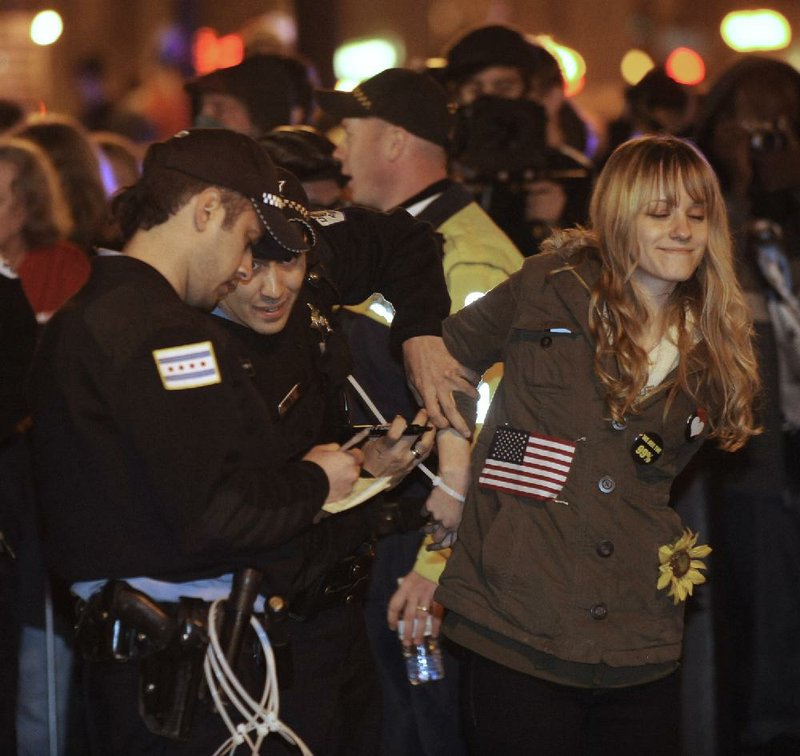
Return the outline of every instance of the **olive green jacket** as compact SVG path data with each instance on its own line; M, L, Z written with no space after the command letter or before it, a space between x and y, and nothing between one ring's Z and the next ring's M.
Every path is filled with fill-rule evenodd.
M603 390L593 370L594 345L588 328L589 292L599 273L599 263L590 249L572 253L573 268L556 252L528 258L521 271L469 307L446 320L443 333L448 349L461 363L479 370L497 361L504 361L504 375L472 455L472 481L457 541L435 597L449 610L444 632L472 650L521 671L574 684L632 684L673 670L681 651L684 609L656 587L659 574L658 547L673 542L683 530L679 517L668 504L671 484L700 446L707 431L696 419L690 439L689 424L697 408L680 392L664 419L665 401L675 373L641 401L641 413L627 417L623 427L610 421ZM563 441L575 451L562 489L544 500L488 488L478 482L497 429L502 426ZM594 676L581 665L628 668L631 674ZM652 443L643 447L641 434L647 434Z

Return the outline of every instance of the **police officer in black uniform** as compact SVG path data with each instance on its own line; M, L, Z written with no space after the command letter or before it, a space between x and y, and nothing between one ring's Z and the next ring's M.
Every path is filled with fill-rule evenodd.
M319 445L300 457L284 462L269 453L282 443L270 412L251 378L252 366L222 328L196 309L207 309L251 274L250 250L264 234L290 254L301 254L312 246L296 225L287 221L274 167L255 141L225 130L194 130L149 148L141 180L117 199L114 208L127 242L122 256L96 259L90 283L47 325L33 370L34 444L38 489L45 521L47 553L53 568L97 608L97 595L104 601L84 636L84 680L92 744L95 752L211 753L228 734L208 708L198 707L190 726L178 733L189 741L175 744L151 733L139 718L139 669L118 661L138 657L175 640L160 637L169 620L186 621L186 637L194 632L196 614L173 614L186 603L180 596L204 597L187 586L215 582L241 568L257 568L269 576L281 545L306 532L312 544L330 544L328 520L312 528L323 503L340 499L350 491L359 473L362 453ZM153 585L149 596L118 588L117 579ZM112 614L119 594L135 609L120 619ZM126 649L118 648L119 620L132 643ZM161 712L160 724L175 712Z
M283 193L293 198L292 212L318 241L313 252L294 256L267 238L258 245L259 257L252 280L227 296L215 311L252 363L254 381L274 418L281 442L274 455L288 461L302 454L310 444L340 439L348 418L344 405L344 387L351 368L347 343L334 328L333 304L356 301L376 288L386 288L377 276L384 266L375 264L383 257L412 258L434 240L429 228L404 213L383 214L354 207L338 213L308 213L304 206L305 197L297 179L279 169ZM302 737L315 754L372 754L377 752L379 701L361 601L369 574L373 536L380 513L379 504L374 503L335 517L327 542L312 544L313 553L305 553L310 539L293 539L282 550L281 561L266 576L289 601L289 630L293 663L292 681L281 693L281 717ZM433 443L433 430L418 439L410 435L391 446L407 472L417 460L410 452L412 446L423 456ZM331 568L330 544L349 544L351 552ZM403 280L385 279L389 290L405 299ZM413 419L419 424L426 420L424 412ZM368 454L364 469L373 472ZM395 429L398 434L406 423L402 419Z

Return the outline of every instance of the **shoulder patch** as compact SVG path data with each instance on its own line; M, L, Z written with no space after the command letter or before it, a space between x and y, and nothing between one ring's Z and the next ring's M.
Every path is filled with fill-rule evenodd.
M192 344L154 350L152 353L164 388L168 390L177 390L195 388L216 384L222 381L211 340Z
M341 210L321 210L319 211L313 211L309 214L311 218L322 226L327 226L346 221L346 216Z

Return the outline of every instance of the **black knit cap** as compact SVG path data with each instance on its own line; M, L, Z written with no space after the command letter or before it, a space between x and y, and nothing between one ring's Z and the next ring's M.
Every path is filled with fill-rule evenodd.
M295 254L307 251L311 246L300 229L285 216L284 211L289 205L281 194L279 180L276 168L264 150L251 137L226 129L193 129L180 132L166 141L152 144L148 149L143 162L143 174L160 169L174 170L203 182L235 191L249 199L271 239L286 251Z
M537 67L536 46L531 44L520 32L510 27L501 25L486 25L470 31L455 42L446 53L447 64L442 74L445 79L450 80L465 78L487 67L500 65L516 67L532 73Z
M324 111L337 118L360 118L375 117L401 127L421 138L442 146L447 146L454 120L446 92L430 75L406 69L392 68L384 71L363 82L351 92L332 90L316 90L317 103Z
M284 56L268 54L258 54L246 58L237 65L216 70L189 82L183 86L189 94L196 96L208 93L225 94L240 100L246 107L254 124L264 133L280 125L290 123L292 107L299 103L289 66L298 62Z

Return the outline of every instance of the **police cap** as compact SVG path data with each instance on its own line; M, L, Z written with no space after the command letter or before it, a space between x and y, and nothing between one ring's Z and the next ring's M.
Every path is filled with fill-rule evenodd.
M310 246L301 230L287 218L283 211L287 203L281 194L276 167L256 141L245 135L225 129L193 129L180 132L166 141L149 146L143 164L143 174L159 169L174 170L204 182L235 191L249 199L271 239L288 253L297 254L309 250Z
M421 138L442 146L447 145L454 122L454 110L450 107L446 92L429 74L393 67L384 71L363 82L351 92L332 90L316 90L317 102L322 109L337 118L360 118L375 117L401 127Z

